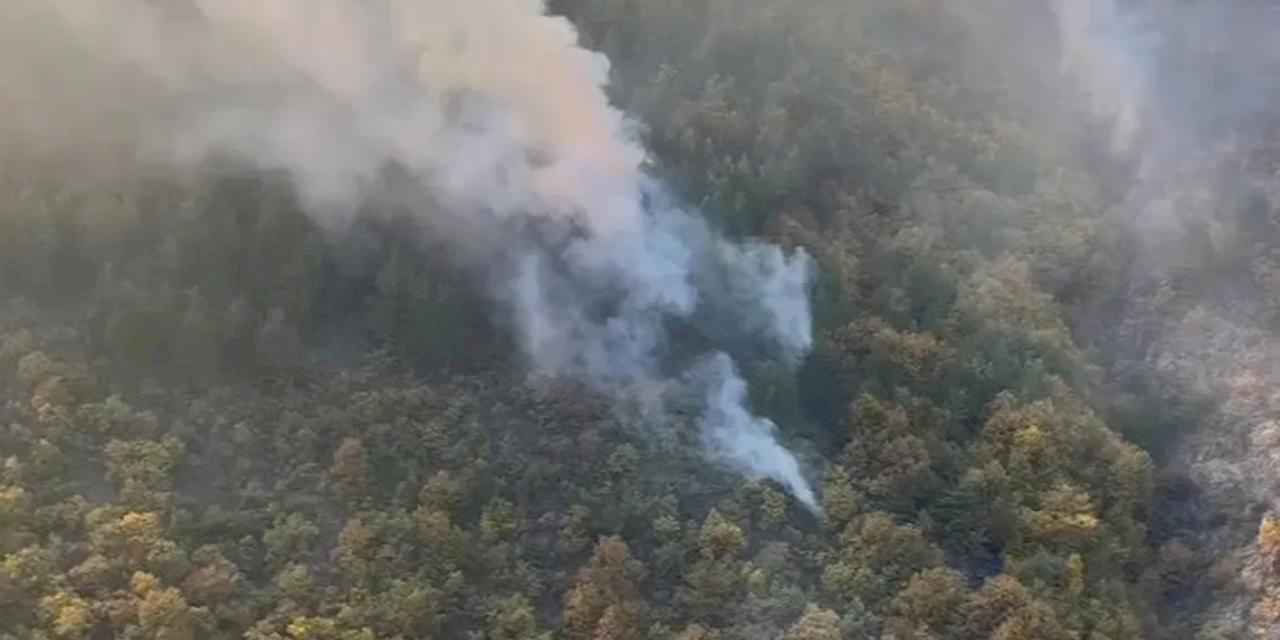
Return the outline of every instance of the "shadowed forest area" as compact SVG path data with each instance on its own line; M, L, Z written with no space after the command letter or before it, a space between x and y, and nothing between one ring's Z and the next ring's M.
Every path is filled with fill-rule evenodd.
M1118 3L1163 28L1158 62L1144 69L1152 90L1124 144L1117 144L1118 114L1097 106L1092 87L1062 63L1069 44L1057 2L886 0L553 0L547 10L575 24L581 44L611 60L608 93L649 152L644 169L732 241L762 240L812 256L812 350L789 363L740 330L690 316L666 333L673 362L714 342L736 359L754 412L771 420L818 496L818 514L777 481L708 462L697 413L676 407L654 429L588 380L540 372L479 265L394 196L359 202L339 229L312 215L291 174L223 158L180 173L73 180L60 156L0 145L0 639L11 640L403 640L441 638L484 640L1074 640L1271 638L1280 628L1280 520L1273 517L1280 435L1272 382L1280 363L1280 120L1266 113L1274 58L1229 44L1258 2L1215 3L1230 18L1191 35L1176 31L1206 2L1163 13L1140 2ZM390 168L381 177L389 194L407 177Z

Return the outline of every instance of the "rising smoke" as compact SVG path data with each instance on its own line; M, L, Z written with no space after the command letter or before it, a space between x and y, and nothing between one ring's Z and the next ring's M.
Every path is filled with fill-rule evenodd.
M1062 69L1082 83L1094 114L1113 123L1112 150L1121 153L1132 148L1145 104L1146 92L1144 67L1135 46L1135 34L1130 22L1118 12L1115 0L1055 0L1052 4L1057 18L1061 37Z
M609 62L580 46L569 22L546 16L542 0L191 0L172 4L139 0L12 0L0 33L0 76L8 80L0 106L19 116L5 123L4 144L80 164L87 173L183 172L222 156L291 174L308 211L327 228L343 229L360 203L378 195L381 172L394 165L420 185L422 226L471 264L484 264L497 305L505 309L525 353L537 371L572 376L619 395L640 388L701 388L704 440L710 457L748 476L774 478L815 512L818 504L794 456L777 442L774 425L746 409L746 386L730 356L715 349L683 376L664 372L670 324L681 321L713 328L707 335L764 341L776 359L793 363L811 347L809 299L810 257L759 243L733 244L672 202L642 169L646 156L625 117L605 98Z
M1251 197L1255 208L1275 210L1280 202L1275 170L1268 135L1276 129L1272 106L1280 96L1280 43L1270 35L1280 28L1280 5L1252 0L1170 3L1141 0L1053 0L1063 49L1063 65L1091 98L1095 114L1113 123L1113 151L1128 157L1136 168L1132 182L1115 205L1116 216L1132 231L1139 254L1133 270L1135 282L1168 280L1204 254L1216 254L1221 261L1239 260L1257 249L1239 214ZM1236 274L1213 286L1213 295L1242 290ZM1255 308L1257 301L1246 296L1226 306ZM1213 270L1212 265L1198 265L1201 271Z
M1130 157L1136 168L1132 182L1113 206L1121 224L1131 232L1137 249L1130 276L1134 299L1150 290L1169 286L1182 268L1219 273L1196 289L1183 288L1185 318L1129 318L1120 332L1130 343L1145 345L1135 357L1174 377L1195 381L1190 387L1203 387L1202 380L1222 380L1221 368L1209 364L1222 360L1224 345L1240 343L1233 336L1257 332L1258 313L1265 304L1245 282L1249 275L1222 266L1247 261L1261 248L1240 223L1239 206L1252 193L1270 211L1280 210L1280 189L1274 169L1252 162L1253 147L1264 149L1271 142L1257 136L1273 128L1269 107L1280 97L1280 46L1272 35L1280 26L1280 5L1250 0L1168 3L1140 0L1053 0L1065 67L1091 99L1094 114L1113 123L1113 152ZM1226 353L1230 361L1243 362L1250 353ZM1193 264L1208 255L1219 264Z
M1130 351L1131 368L1155 380L1171 405L1179 395L1195 394L1214 400L1215 410L1174 448L1172 464L1194 480L1210 501L1230 504L1230 496L1245 493L1274 512L1280 510L1273 488L1277 485L1275 416L1280 409L1280 395L1271 392L1280 381L1280 342L1275 333L1274 287L1264 286L1277 256L1273 246L1280 208L1280 166L1277 162L1274 106L1280 98L1280 6L1268 1L1240 0L1164 3L1145 0L1056 0L1059 25L1066 52L1064 64L1093 96L1096 113L1112 121L1116 151L1130 156L1137 167L1135 179L1116 206L1117 218L1132 232L1137 250L1130 272L1131 307L1116 332L1114 343ZM1233 596L1218 604L1230 618L1237 603ZM1197 273L1195 280L1179 277L1188 272Z

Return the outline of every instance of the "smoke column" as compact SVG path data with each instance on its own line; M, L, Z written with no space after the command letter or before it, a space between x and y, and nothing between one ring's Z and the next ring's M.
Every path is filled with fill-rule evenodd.
M1062 68L1076 78L1088 93L1095 116L1113 120L1112 148L1116 152L1127 152L1133 144L1142 115L1146 93L1144 68L1134 46L1136 39L1128 21L1118 13L1115 0L1054 0L1052 5L1058 20L1062 51Z
M811 346L808 289L813 263L801 250L788 255L774 245L730 243L669 199L641 168L647 157L624 116L607 101L608 60L578 46L576 33L566 20L546 16L541 0L193 0L165 3L142 0L11 0L0 33L0 77L7 84L0 108L18 115L1 126L5 144L111 174L192 170L216 155L291 174L309 212L327 227L341 229L361 202L378 196L379 175L391 164L405 171L420 188L417 207L424 226L468 263L486 265L492 295L509 316L524 351L537 371L578 378L621 396L637 389L701 388L705 446L709 457L746 475L775 479L815 512L817 502L794 456L777 442L774 426L745 407L745 384L730 356L714 350L682 375L664 371L672 321L714 327L717 338L761 340L781 361L796 362Z
M1274 301L1265 271L1276 264L1273 235L1280 206L1280 173L1276 165L1275 106L1280 98L1280 8L1275 3L1246 0L1171 3L1104 0L1056 0L1061 34L1067 53L1064 63L1093 95L1098 113L1113 120L1117 150L1137 161L1137 179L1115 208L1138 242L1129 284L1137 301L1118 325L1119 344L1141 345L1125 357L1125 368L1156 381L1173 407L1185 394L1213 400L1213 411L1196 419L1196 427L1175 440L1169 465L1195 482L1199 501L1238 505L1244 495L1275 512L1280 509L1276 457L1280 395L1272 392L1280 381L1280 340L1275 331ZM1245 592L1210 604L1201 619L1231 621L1220 628L1225 635L1254 633L1240 603L1264 603L1263 581L1247 579ZM1227 541L1221 555L1257 554L1251 538L1233 538L1240 522L1207 525L1200 538ZM1196 271L1205 281L1189 285L1177 280L1180 271ZM1262 519L1260 510L1239 520ZM1147 302L1162 296L1175 304Z

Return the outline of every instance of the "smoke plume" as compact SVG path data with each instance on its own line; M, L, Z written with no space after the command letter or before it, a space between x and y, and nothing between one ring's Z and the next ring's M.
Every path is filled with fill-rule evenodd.
M409 198L427 230L470 264L484 265L493 298L506 313L535 370L582 379L610 392L695 386L701 390L705 441L710 457L747 475L776 479L812 510L817 504L794 456L777 442L774 425L746 409L745 384L730 356L714 348L692 371L670 373L667 349L673 322L695 326L724 345L746 338L767 345L775 359L793 362L810 349L809 256L762 244L733 244L673 202L643 171L646 155L624 117L605 96L609 60L580 47L568 21L546 16L542 0L192 0L172 4L142 0L12 0L0 30L0 77L7 81L0 108L16 116L1 125L5 145L59 159L67 170L123 174L193 170L212 158L230 158L263 168L288 170L309 212L328 228L342 229L362 202L382 196L380 175L391 165L410 177L418 189Z
M1057 0L1059 23L1068 54L1066 64L1094 97L1098 113L1115 123L1116 150L1128 154L1137 166L1136 180L1116 208L1116 218L1131 230L1138 251L1130 270L1132 300L1112 342L1126 352L1124 369L1154 380L1171 407L1189 396L1214 400L1214 412L1197 418L1195 429L1181 438L1171 452L1171 466L1187 474L1211 504L1239 504L1237 495L1248 495L1275 513L1280 507L1273 488L1280 482L1275 461L1280 394L1271 392L1280 381L1280 339L1276 335L1274 238L1280 221L1280 183L1274 105L1280 97L1280 42L1273 36L1280 28L1280 6L1251 0L1163 3L1141 0L1122 4L1114 0ZM1241 597L1234 595L1213 603L1197 618L1226 620L1221 633L1250 634L1248 616L1239 616ZM1210 525L1204 539L1229 540L1235 522ZM1240 542L1224 542L1215 554L1240 554ZM1194 272L1199 280L1180 278Z
M1115 0L1055 0L1053 4L1060 31L1063 70L1073 76L1083 85L1095 115L1113 121L1112 151L1124 152L1129 150L1134 141L1146 98L1144 69L1133 47L1135 40L1128 20L1118 13Z

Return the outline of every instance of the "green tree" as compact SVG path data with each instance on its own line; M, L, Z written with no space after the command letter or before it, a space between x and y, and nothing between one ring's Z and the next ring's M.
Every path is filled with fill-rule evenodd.
M573 586L565 596L563 616L566 634L573 640L634 640L642 637L647 606L641 597L639 585L646 573L642 565L632 557L627 545L619 536L599 539L589 564L579 571Z
M806 610L803 616L792 625L783 636L783 640L839 640L843 637L839 625L839 617L832 611L810 605Z
M942 560L941 552L928 541L919 528L908 525L899 525L887 514L875 512L858 517L850 523L840 537L839 545L823 572L822 583L824 590L835 603L846 607L858 602L876 604L888 598L905 586L912 575L940 564Z
M371 486L370 470L367 451L360 439L348 437L344 439L334 453L332 465L329 472L338 494L349 503L353 504L368 497Z

